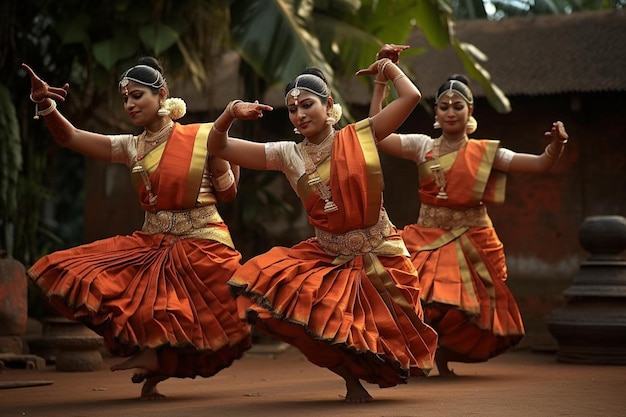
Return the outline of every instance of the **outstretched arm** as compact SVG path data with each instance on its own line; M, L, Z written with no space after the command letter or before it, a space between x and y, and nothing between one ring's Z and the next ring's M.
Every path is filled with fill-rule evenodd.
M513 157L508 168L507 172L534 173L540 173L549 171L558 161L564 150L569 137L562 122L558 121L553 123L550 131L545 132L545 136L551 138L552 140L543 153L539 155L528 154L524 153L516 153Z
M241 139L232 138L228 136L228 131L235 119L251 120L255 120L263 117L263 111L270 111L274 109L270 106L256 102L252 103L236 100L229 103L224 111L215 121L212 129L209 134L207 146L210 153L239 166L251 169L262 170L267 170L264 144Z
M109 162L111 159L111 146L109 138L105 135L95 133L75 128L57 109L57 102L64 102L70 85L66 83L63 87L52 87L35 74L35 72L26 64L21 65L27 72L31 80L31 92L30 97L36 106L36 118L42 117L55 141L61 146L69 148L88 157Z

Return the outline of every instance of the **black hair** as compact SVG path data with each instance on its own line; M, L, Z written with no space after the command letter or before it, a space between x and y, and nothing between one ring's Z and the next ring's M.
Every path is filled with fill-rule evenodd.
M465 75L461 74L453 74L441 85L437 92L435 102L436 104L444 93L448 92L453 91L459 94L466 100L468 104L473 104L473 95L471 90L469 87L469 79Z
M122 87L122 83L126 80L133 81L150 88L155 95L161 87L165 87L167 90L167 84L164 77L162 66L156 58L149 56L139 57L136 65L125 71L121 76L119 86Z
M326 100L330 97L331 91L327 81L323 73L319 68L313 67L309 67L302 71L295 79L288 83L285 89L285 102L287 99L287 95L295 88L305 90L313 93Z

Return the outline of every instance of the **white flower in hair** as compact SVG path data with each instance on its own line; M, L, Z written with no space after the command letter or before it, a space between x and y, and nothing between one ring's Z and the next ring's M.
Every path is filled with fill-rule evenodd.
M339 103L334 103L331 111L328 118L327 119L328 123L332 125L336 124L341 119L342 115L342 107Z
M183 99L171 97L166 99L163 104L163 108L167 109L169 111L169 115L172 120L177 120L183 117L186 113L186 104Z

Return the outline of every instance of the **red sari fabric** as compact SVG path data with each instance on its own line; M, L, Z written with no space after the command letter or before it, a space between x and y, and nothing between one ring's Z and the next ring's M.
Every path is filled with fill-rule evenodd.
M493 227L467 227L451 229L428 227L413 224L405 227L400 233L411 255L411 259L418 272L422 289L420 296L424 306L425 320L438 331L439 345L456 354L455 361L475 362L484 361L502 353L519 342L525 333L519 310L512 294L506 285L507 271L503 246ZM498 173L490 172L495 148L493 141L470 140L466 147L460 149L450 166L446 166L447 191L448 199L436 198L439 189L429 175L420 175L420 194L422 201L428 204L460 210L474 208L484 201L502 201L496 190L504 191Z
M130 235L112 237L47 255L34 264L28 271L29 276L48 298L52 305L67 318L80 321L104 337L106 348L114 355L125 357L138 353L142 348L157 348L160 368L158 373L176 377L211 376L242 356L251 345L250 328L239 319L236 306L226 283L240 265L241 256L239 252L225 244L211 239L189 238L163 233L151 234L139 231ZM173 149L180 142L194 140L194 135L173 135L167 142ZM217 228L222 233L228 230L223 221L204 226ZM185 165L180 165L178 171L172 170L168 175L180 172L186 175L189 171ZM161 187L168 187L167 181L161 181L155 193L160 196ZM179 204L178 209L190 208ZM189 152L193 152L193 147L187 147Z
M290 247L277 247L244 263L229 282L236 294L240 315L274 337L296 346L314 364L331 369L339 365L345 366L358 378L385 388L403 383L412 375L425 375L432 367L437 337L435 332L423 322L423 314L419 300L418 278L394 227L386 240L402 247L400 253L384 255L373 251L343 258L327 253L315 237ZM370 181L363 178L366 173L361 163L343 175L354 176L340 183L331 182L333 199L340 208L337 212L323 213L323 203L317 193L311 193L305 204L311 224L323 224L327 231L346 232L344 224L333 225L332 216L349 216L353 229L368 227L366 210L352 209L355 200L369 199L364 189ZM335 161L363 161L363 156L354 154L356 150L361 153L356 132L353 126L336 133L331 160L331 170L342 170L342 164ZM379 189L382 182L379 173L374 182ZM379 191L378 198L377 217L381 209L381 196ZM371 161L373 156L370 152L367 159Z

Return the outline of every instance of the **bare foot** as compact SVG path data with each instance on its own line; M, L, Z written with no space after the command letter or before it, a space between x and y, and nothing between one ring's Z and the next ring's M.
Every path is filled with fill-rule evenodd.
M167 375L153 374L148 375L144 375L145 378L145 382L142 388L141 393L140 399L149 401L154 400L162 400L167 398L158 392L156 388L157 384L162 381L168 379Z
M435 360L440 377L454 377L458 376L453 372L453 370L449 368L448 364L449 362L447 357L442 351L438 350L435 356Z
M150 372L154 372L158 371L158 358L155 349L148 348L141 351L137 354L122 362L118 364L111 366L111 371L115 371L131 369L137 368L145 370Z
M131 381L134 383L141 383L145 381L149 374L145 372L135 372L131 378Z
M346 381L346 385L347 393L346 391L345 401L351 403L362 403L371 402L374 400L358 380L354 380L357 383Z
M346 394L344 398L345 401L351 403L364 403L373 401L372 397L362 385L358 378L357 378L346 368L342 365L332 368L330 370L343 378L346 384Z

